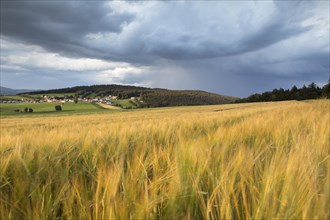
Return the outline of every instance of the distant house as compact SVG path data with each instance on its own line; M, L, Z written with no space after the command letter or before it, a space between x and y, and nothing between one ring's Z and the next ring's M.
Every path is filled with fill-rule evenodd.
M101 101L102 104L111 105L112 104L111 101Z

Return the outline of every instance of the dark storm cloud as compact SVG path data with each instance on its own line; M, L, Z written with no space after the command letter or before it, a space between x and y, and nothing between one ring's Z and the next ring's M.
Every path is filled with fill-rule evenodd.
M87 2L81 1L77 2L71 1L62 1L58 2L54 1L1 1L1 35L22 41L41 46L48 50L69 55L97 57L100 53L90 45L83 42L83 38L90 33L119 33L125 24L129 23L134 17L131 13L117 13L114 11L103 2Z
M267 26L250 36L248 36L230 45L218 45L211 42L198 42L198 39L194 39L189 36L181 36L176 39L169 39L163 43L164 42L157 42L157 39L150 39L154 44L149 45L148 52L163 58L176 60L177 59L204 59L217 57L230 56L242 54L249 52L257 51L277 43L281 41L300 34L310 30L309 26L302 28L298 27L284 27L280 24L274 24ZM157 38L160 38L160 34Z
M147 73L143 73L138 75L130 73L126 73L125 76L121 77L114 77L113 79L114 83L129 84L133 85L136 84L142 84L149 81L149 79L150 75Z
M1 68L2 81L10 85L17 85L17 79L22 80L21 84L39 81L53 87L61 87L65 85L107 83L137 84L155 87L164 87L176 89L200 89L232 95L245 96L253 92L259 92L276 87L290 87L294 84L299 85L313 81L320 83L325 82L329 76L329 2L325 1L207 1L203 2L189 1L150 2L62 1L1 1ZM35 80L28 80L29 76Z
M304 28L296 27L284 27L280 24L279 23L277 24L273 24L266 27L257 33L252 36L248 37L244 39L238 44L240 49L235 53L242 53L256 51L260 49L264 48L277 43L293 36L296 36L309 30L311 29L308 27Z
M160 21L160 25L149 33L145 38L148 43L145 47L146 51L154 55L168 59L204 59L218 57L238 55L263 49L282 41L294 37L311 30L313 26L301 26L301 22L306 19L307 14L305 9L306 5L298 1L292 1L288 2L274 2L274 12L268 15L266 22L256 19L252 19L247 16L242 15L236 22L229 25L224 21L220 20L226 17L226 10L236 9L235 8L227 7L222 2L212 3L216 9L209 12L218 14L210 19L205 21L204 25L197 30L193 28L190 30L184 28L190 25L194 28L194 23L198 23L199 18L205 15L203 9L197 15L195 10L180 10L181 4L173 3L169 10L162 11L167 13L173 9L172 14L178 19L174 22ZM191 21L181 22L182 16L177 13L184 13L184 16L189 17ZM302 8L299 14L291 13L299 8ZM254 29L249 26L256 25L260 26ZM216 23L212 24L212 20L219 19ZM229 3L228 5L234 7L238 6ZM235 26L239 26L239 30L235 30ZM158 15L165 17L165 13ZM258 9L263 11L263 6ZM247 23L246 19L251 20L251 21ZM265 4L271 4L271 2L266 2ZM222 11L225 14L221 15ZM256 12L252 11L250 14Z
M301 60L293 61L287 61L275 64L261 65L251 61L241 62L235 57L229 57L225 58L217 58L210 60L180 62L182 69L189 73L190 80L190 84L185 86L191 86L190 88L205 90L223 94L233 95L241 97L244 97L252 93L262 92L276 88L290 88L294 85L300 86L314 82L325 82L329 75L329 66L326 68L322 68L311 61L306 62ZM328 61L325 61L324 66Z
M111 8L107 2L86 2L82 1L76 2L71 1L63 2L50 1L45 2L39 1L28 2L14 1L1 2L1 34L9 37L41 46L49 50L66 55L72 55L133 62L150 62L150 55L168 59L202 59L223 56L229 56L259 50L281 41L309 30L308 27L299 27L293 19L290 24L283 24L283 17L287 16L287 11L293 7L297 7L297 4L285 4L285 11L281 3L276 3L276 7L281 8L272 17L272 23L261 25L259 29L245 33L244 20L241 25L240 36L234 41L223 36L225 31L230 32L217 14L213 19L220 19L213 26L218 30L207 30L211 28L206 19L201 30L194 28L190 30L186 28L194 23L196 13L204 13L204 11L199 12L193 7L180 3L172 2L165 5L161 2L159 7L153 7L160 12L154 19L142 24L127 38L119 41L117 45L112 42L115 36L108 39L100 45L97 40L86 40L87 34L98 34L115 33L120 34L124 26L133 21L135 16L131 13L118 13ZM213 3L220 11L224 9L223 3ZM167 13L171 13L173 17L178 18L171 21L166 20ZM191 17L191 20L181 19L184 17ZM163 4L165 11L161 8Z

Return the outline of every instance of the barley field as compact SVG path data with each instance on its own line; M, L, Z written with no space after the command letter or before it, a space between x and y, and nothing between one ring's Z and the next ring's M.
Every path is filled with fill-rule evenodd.
M151 109L97 114L56 116L16 117L1 117L0 178L0 219L272 219L329 219L330 171L330 152L329 148L330 134L330 100L319 100L307 102L290 101L286 102L239 104L226 105Z

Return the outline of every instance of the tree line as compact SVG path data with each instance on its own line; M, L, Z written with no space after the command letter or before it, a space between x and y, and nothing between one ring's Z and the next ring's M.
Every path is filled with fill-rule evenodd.
M236 100L236 103L255 102L279 101L292 100L305 100L309 99L330 98L330 79L327 84L322 87L319 87L314 83L309 84L308 86L304 85L300 88L298 88L294 86L290 89L286 89L286 90L282 88L278 89L276 89L262 93L261 94L257 93L250 95L249 97Z

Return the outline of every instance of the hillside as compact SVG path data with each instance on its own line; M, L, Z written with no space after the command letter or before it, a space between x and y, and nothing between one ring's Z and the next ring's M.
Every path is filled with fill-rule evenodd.
M203 105L222 104L233 103L237 98L196 90L171 90L155 88L150 88L130 86L116 85L93 85L91 86L80 86L68 88L56 89L30 92L24 94L47 94L51 93L54 94L73 93L77 96L84 98L91 98L109 96L109 95L116 96L120 99L128 99L132 97L139 97L144 103L145 107L158 107L175 106L198 105Z
M32 91L34 90L22 89L13 89L5 87L0 86L0 95L15 95L19 93L33 92Z
M142 93L141 97L149 106L154 107L176 106L191 105L204 105L225 104L235 102L236 98L211 93L203 91L193 90L184 90L180 91L176 90L153 90Z

